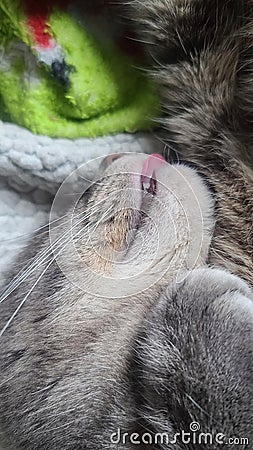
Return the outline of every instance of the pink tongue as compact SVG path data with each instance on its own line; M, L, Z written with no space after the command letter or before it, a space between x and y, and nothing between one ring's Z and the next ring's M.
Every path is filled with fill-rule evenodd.
M156 170L166 162L164 158L164 157L159 154L152 154L147 157L143 166L141 179L142 183L148 183L154 172Z

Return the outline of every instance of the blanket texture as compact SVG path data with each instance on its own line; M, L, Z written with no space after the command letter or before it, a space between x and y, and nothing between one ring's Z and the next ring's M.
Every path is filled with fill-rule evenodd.
M95 158L111 153L126 152L140 152L151 153L161 151L161 144L150 135L141 133L133 134L121 134L93 139L81 138L76 140L60 139L55 139L44 136L38 136L16 125L0 122L0 273L3 277L3 272L20 249L27 241L33 231L47 222L53 196L67 176L81 165L85 163L82 173L88 179L92 179L101 161ZM73 183L75 183L78 190L78 180L73 179ZM92 159L96 160L91 164L85 164Z

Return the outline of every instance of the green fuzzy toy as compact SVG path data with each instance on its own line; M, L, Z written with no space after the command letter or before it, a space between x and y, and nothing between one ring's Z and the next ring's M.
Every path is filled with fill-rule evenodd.
M157 99L153 87L140 71L133 67L133 62L108 41L104 44L98 40L64 9L54 7L46 17L44 30L41 34L42 21L36 13L29 17L25 8L29 2L15 1L9 2L0 0L0 118L6 118L37 133L55 137L77 138L82 137L90 137L126 131L133 132L149 128L156 109Z

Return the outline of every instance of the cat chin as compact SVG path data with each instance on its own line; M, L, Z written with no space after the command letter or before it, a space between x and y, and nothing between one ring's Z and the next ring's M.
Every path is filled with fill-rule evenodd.
M92 204L102 200L103 205L96 215L96 221L100 222L108 210L112 210L113 222L103 221L92 234L88 245L67 247L68 261L74 262L68 266L68 278L74 274L76 284L82 286L84 279L88 290L97 295L113 297L117 283L120 288L121 296L125 297L143 292L155 285L158 287L174 280L181 281L187 271L204 264L207 258L215 221L214 216L214 198L203 180L194 169L182 164L171 165L163 161L155 171L155 191L153 195L142 191L141 186L142 167L150 156L141 154L123 156L115 160L104 174L104 181L93 195ZM75 255L80 251L78 265ZM61 258L65 258L64 253Z
M205 264L208 254L215 222L214 213L214 198L202 179L195 170L184 165L168 165L161 168L157 175L157 193L147 212L148 220L144 221L136 234L126 255L127 264L115 268L120 277L129 276L130 278L141 271L143 278L137 282L142 282L142 287L155 281L159 277L163 276L167 283L174 279L181 281L186 271Z

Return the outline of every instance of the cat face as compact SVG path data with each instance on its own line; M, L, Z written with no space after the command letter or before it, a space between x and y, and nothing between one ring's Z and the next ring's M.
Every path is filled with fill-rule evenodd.
M169 165L160 155L124 154L115 158L110 158L110 164L105 169L106 164L102 164L100 177L89 189L88 200L81 198L77 205L73 210L72 225L77 230L66 249L57 260L65 273L64 257L79 265L80 276L88 281L89 287L95 295L105 294L112 297L116 280L121 281L120 296L128 296L144 290L162 279L167 280L177 277L185 270L190 269L206 260L213 226L213 199L203 181L194 170L183 165ZM54 239L58 238L57 233Z

